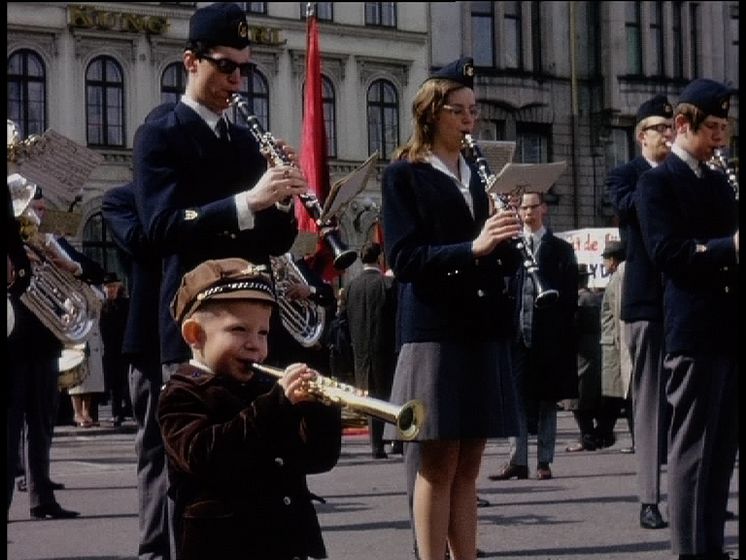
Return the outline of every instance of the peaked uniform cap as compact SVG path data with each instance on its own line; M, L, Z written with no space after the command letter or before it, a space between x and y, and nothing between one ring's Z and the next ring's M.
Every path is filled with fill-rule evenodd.
M450 63L431 74L428 79L448 79L457 82L473 90L475 71L472 57L464 57Z
M669 119L673 118L673 108L665 95L657 95L654 97L644 102L639 108L636 115L636 124L647 118L653 116L657 116Z
M727 118L730 104L730 97L734 90L725 86L725 85L710 79L696 79L688 84L679 96L678 103L687 103L695 106L707 115L710 115L721 118Z
M242 49L250 45L248 25L244 11L237 4L217 2L196 10L189 20L189 42L199 41L209 46L226 46L238 49Z
M175 320L180 323L207 300L218 299L258 300L272 303L276 302L271 278L264 265L255 265L245 260L237 258L205 261L184 275L171 304L171 313Z

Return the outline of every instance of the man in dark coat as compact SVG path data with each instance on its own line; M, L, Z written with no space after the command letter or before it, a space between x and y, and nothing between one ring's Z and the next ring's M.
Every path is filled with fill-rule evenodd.
M346 308L353 351L355 386L368 391L371 396L385 400L389 398L395 365L395 335L396 295L393 290L393 278L384 276L380 268L382 251L378 243L369 242L364 244L360 252L360 257L363 264L363 271L350 282L347 291L347 304ZM369 432L372 456L377 459L387 457L384 447L383 435L384 421L369 417Z
M21 302L19 293L11 293L16 323L13 331L8 338L8 346L14 350L8 355L9 403L7 414L7 465L6 476L7 504L9 509L11 503L18 460L19 445L24 423L26 427L26 477L31 516L36 519L77 517L80 513L64 509L56 500L53 490L63 488L50 479L50 453L59 400L58 380L59 374L58 362L63 344L44 323ZM63 237L56 237L51 234L37 234L46 236L46 241L54 240L59 248L43 255L58 268L89 284L100 284L105 273L98 264L75 249ZM42 224L46 205L40 188L30 204ZM39 259L35 254L31 259Z
M102 203L102 213L107 226L120 252L121 259L128 271L129 285L131 297L121 350L129 365L129 390L134 418L137 424L135 447L138 459L137 473L139 532L138 557L144 560L168 560L170 556L169 524L168 520L166 463L162 437L156 414L162 384L162 376L159 353L158 310L158 290L161 274L160 258L149 245L137 216L133 184L128 184L106 191Z
M672 550L682 560L728 558L724 550L724 528L729 491L738 445L738 379L739 321L738 287L739 214L735 186L724 173L710 169L704 164L728 141L728 112L732 90L714 80L698 79L690 83L680 94L673 118L676 135L670 154L661 165L643 174L638 183L637 209L644 246L653 263L663 273L664 365L671 371L665 394L672 410L668 442L668 505Z
M632 365L632 404L636 432L634 436L637 464L638 497L641 503L640 523L643 528L658 529L667 527L659 509L661 468L665 461L667 431L670 417L665 396L665 387L669 376L663 365L663 321L661 272L651 260L644 246L636 205L638 197L638 180L642 174L663 162L670 152L670 143L673 138L673 109L665 96L659 95L644 102L637 111L635 133L642 152L629 162L611 170L606 179L610 199L618 216L620 236L626 247L626 273L622 287L620 315L629 345Z
M513 346L513 369L519 400L524 400L519 415L520 436L510 439L510 454L508 462L495 474L488 477L492 480L505 480L528 477L528 434L530 425L536 425L537 441L537 479L550 479L552 475L549 465L553 461L556 433L557 401L577 397L578 391L574 319L577 307L577 261L572 245L556 236L543 224L548 208L540 193L527 193L522 196L519 213L524 223L524 235L527 246L534 254L545 289L556 289L559 293L559 299L550 306L535 308L536 287L523 266L513 280L511 293L516 295L516 310L518 318L518 339Z

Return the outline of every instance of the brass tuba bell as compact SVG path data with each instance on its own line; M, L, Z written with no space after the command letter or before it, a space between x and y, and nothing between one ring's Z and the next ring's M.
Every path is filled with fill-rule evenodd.
M52 235L39 232L40 220L30 205L36 191L37 186L18 173L12 173L6 178L15 217L18 223L25 246L36 257L31 259L32 276L28 287L20 297L21 302L65 345L76 345L86 340L99 314L101 303L92 288L69 272L58 267L51 259L50 254L62 259L71 260ZM33 140L21 141L17 126L8 119L7 151L9 164L13 164Z

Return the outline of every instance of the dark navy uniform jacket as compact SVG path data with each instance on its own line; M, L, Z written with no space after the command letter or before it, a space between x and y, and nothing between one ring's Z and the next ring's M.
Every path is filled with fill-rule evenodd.
M185 104L179 102L173 110L158 118L144 123L137 131L134 146L134 173L135 193L138 215L148 240L163 257L163 273L159 307L162 363L186 361L190 355L177 326L170 314L169 306L183 275L204 260L235 257L269 265L268 255L280 255L289 250L298 231L293 211L285 212L274 206L256 213L253 229L239 231L234 195L252 187L266 170L267 164L250 132L245 127L229 126L230 143L221 142L200 116Z
M661 274L650 259L643 242L636 206L638 196L637 183L641 175L652 168L644 157L638 156L629 162L610 171L606 179L606 183L611 201L619 220L620 237L626 246L626 255L625 276L622 286L620 318L625 322L644 321L662 321L663 317L662 307L663 283Z
M703 177L699 179L681 158L672 152L661 165L643 174L638 184L638 211L644 244L654 263L664 274L664 315L665 347L666 353L691 355L703 352L736 352L737 344L738 314L736 253L733 237L738 228L738 207L733 191L723 174L703 168Z
M130 299L129 310L122 346L122 354L146 356L159 356L158 308L161 271L161 260L158 254L154 252L148 243L138 218L133 183L113 188L104 194L102 205L102 214L109 230L128 267Z
M512 311L505 280L516 271L520 263L520 253L505 243L499 245L491 255L478 259L473 256L471 247L489 214L488 198L474 166L469 187L473 201L474 218L471 214L463 196L450 177L426 163L411 163L403 160L392 163L385 169L382 183L385 245L388 262L399 283L397 343L452 340L484 340L510 336L512 329Z

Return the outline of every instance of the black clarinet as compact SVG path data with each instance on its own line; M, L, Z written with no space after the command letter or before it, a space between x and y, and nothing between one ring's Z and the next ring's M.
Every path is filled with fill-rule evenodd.
M511 204L509 195L489 192L491 187L497 178L491 171L488 163L476 142L470 134L465 134L463 141L468 156L472 158L478 169L479 176L486 191L493 201L497 210L512 210L518 218L517 209ZM539 272L539 267L532 252L527 247L522 237L512 239L513 246L521 253L524 268L534 284L536 295L533 305L538 308L548 307L556 302L559 296L558 290L545 287Z
M339 237L336 225L329 220L321 221L323 209L316 196L311 193L305 193L298 196L307 212L313 219L319 229L319 233L324 241L332 251L334 256L333 263L336 270L346 270L357 258L356 252L346 247ZM275 138L268 132L264 130L258 118L250 110L247 101L238 94L233 94L230 100L231 105L236 106L245 120L251 133L259 145L261 151L269 156L273 165L283 164L292 166L296 166L279 146Z

